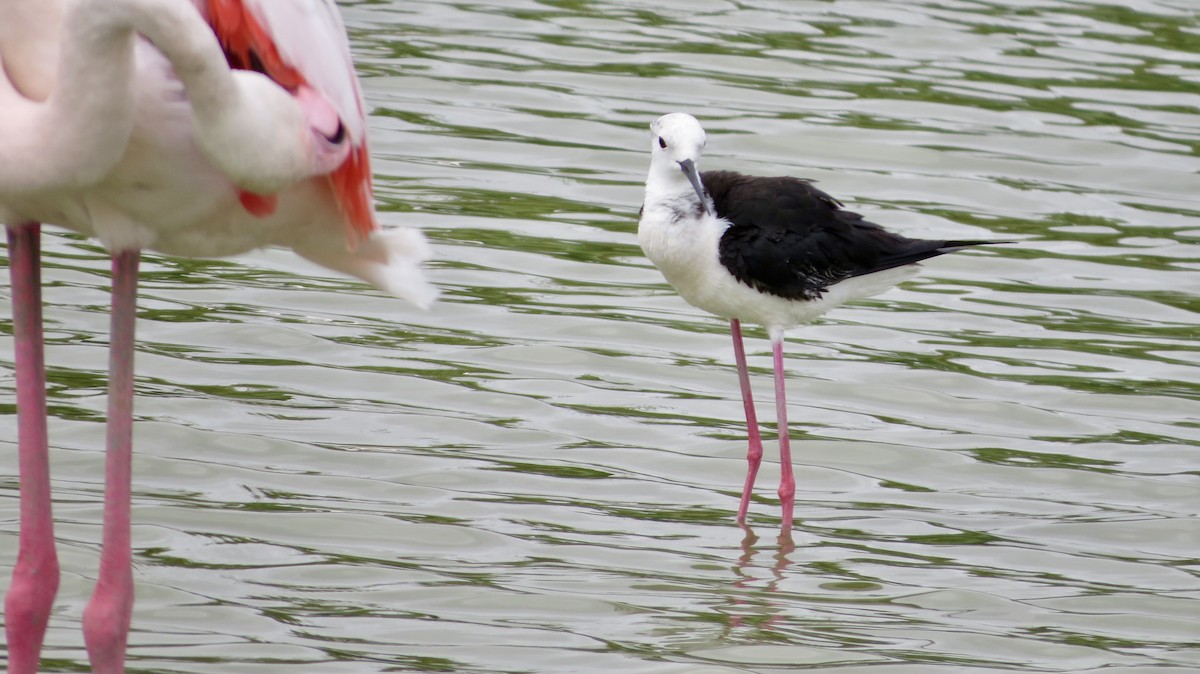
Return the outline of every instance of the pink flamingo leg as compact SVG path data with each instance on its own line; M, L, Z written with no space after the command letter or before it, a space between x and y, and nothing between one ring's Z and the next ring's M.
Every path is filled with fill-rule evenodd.
M99 579L83 617L84 638L95 674L119 674L124 672L124 662L133 602L133 591L130 513L131 503L131 473L134 335L139 250L114 253L110 351L110 373L106 445L105 498L103 535Z
M793 522L793 512L795 488L795 482L792 464L787 416L787 408L785 388L785 377L783 363L783 335L771 335L773 353L777 418L780 449L781 479L778 493L781 500L783 520L781 530L781 536L790 536Z
M737 319L731 319L730 324L746 420L748 437L748 446L747 455L748 469L739 506L737 521L740 524L745 523L752 491L761 462L763 453L762 442L753 401L740 323Z
M9 671L13 674L35 674L60 574L54 540L49 471L43 342L40 261L40 224L29 223L8 227L17 385L20 516L19 551L5 605Z

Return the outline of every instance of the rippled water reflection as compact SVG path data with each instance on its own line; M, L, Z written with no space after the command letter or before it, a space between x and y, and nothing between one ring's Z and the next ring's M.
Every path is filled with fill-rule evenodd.
M148 259L141 301L135 512L137 603L130 670L149 672L743 672L808 670L876 674L1103 671L1118 674L1200 670L1198 304L1200 289L1200 11L1192 0L977 2L641 0L405 2L343 4L368 94L385 223L423 227L438 244L433 273L446 299L427 314L274 250L225 262ZM765 464L749 532L733 523L744 463L742 415L725 325L683 304L641 256L633 234L647 159L646 124L671 109L694 112L710 131L705 167L806 175L877 221L914 236L1016 238L1021 244L933 261L916 281L794 333L788 347L799 488L795 545L777 542L776 463ZM95 574L98 538L108 266L96 245L59 233L48 240L51 427L65 578L48 640L46 672L85 668L78 618ZM16 543L15 419L9 374L0 481L0 573L6 582ZM769 351L761 333L750 333L758 398L770 401Z

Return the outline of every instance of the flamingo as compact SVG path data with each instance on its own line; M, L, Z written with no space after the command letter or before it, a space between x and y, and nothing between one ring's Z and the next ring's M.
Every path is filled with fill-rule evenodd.
M650 125L651 160L637 237L644 252L687 303L729 320L748 433L747 469L736 522L744 525L763 450L751 389L740 322L744 320L767 328L772 348L781 470L779 493L782 510L781 537L791 540L795 485L790 449L782 349L785 330L811 321L843 303L881 293L917 273L920 261L979 245L1010 243L1005 241L912 239L889 231L844 208L840 202L802 178L749 176L730 171L698 171L697 164L707 141L705 131L693 115L678 112L661 116Z
M0 220L8 226L17 384L21 513L19 551L5 605L9 672L35 673L59 578L51 512L40 286L40 223L52 223L99 239L112 254L112 304L103 533L98 583L83 615L84 640L95 673L123 672L133 601L130 520L134 330L138 262L143 248L174 255L217 258L271 245L289 247L305 258L426 307L436 295L418 266L430 254L421 233L406 229L382 231L373 210L364 105L339 14L331 0L5 0L0 3Z

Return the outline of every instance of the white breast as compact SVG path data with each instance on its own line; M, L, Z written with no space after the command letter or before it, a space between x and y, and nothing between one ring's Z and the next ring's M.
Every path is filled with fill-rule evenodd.
M737 280L719 261L719 239L730 225L729 221L708 215L699 218L679 217L673 209L658 205L644 211L639 226L639 242L644 252L686 302L717 316L760 325L777 334L790 327L810 322L831 309L848 301L877 294L914 275L918 268L913 265L853 278L830 286L819 300L790 300L763 292Z

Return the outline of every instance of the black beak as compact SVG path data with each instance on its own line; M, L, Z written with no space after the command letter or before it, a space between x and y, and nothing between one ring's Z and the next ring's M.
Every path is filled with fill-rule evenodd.
M678 162L682 170L694 189L700 201L702 208L708 213L708 209L705 191L698 172L692 159L686 159Z

